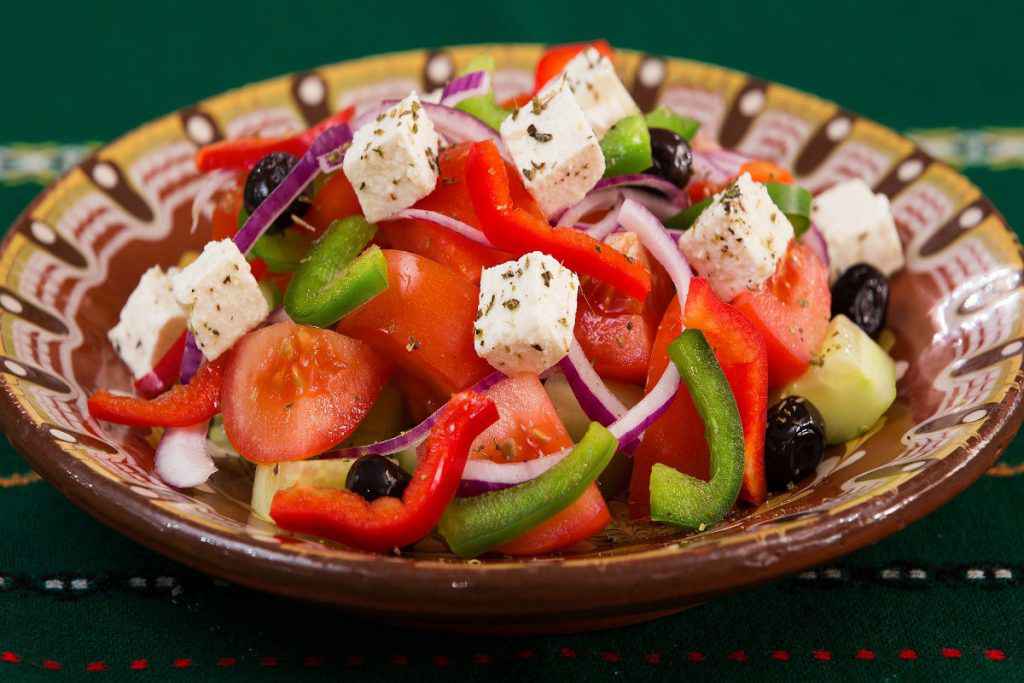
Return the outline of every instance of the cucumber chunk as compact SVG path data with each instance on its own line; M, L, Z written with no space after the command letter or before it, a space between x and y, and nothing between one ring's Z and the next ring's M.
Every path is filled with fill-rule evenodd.
M303 485L324 488L344 489L348 473L355 459L343 459L296 461L257 466L252 492L251 505L252 512L264 520L273 521L270 515L271 506L275 493L299 484Z
M888 409L896 398L896 377L894 361L880 346L844 315L838 315L831 320L822 349L812 358L810 368L781 391L783 397L791 395L800 396L810 401L824 417L827 444L841 443L866 433Z

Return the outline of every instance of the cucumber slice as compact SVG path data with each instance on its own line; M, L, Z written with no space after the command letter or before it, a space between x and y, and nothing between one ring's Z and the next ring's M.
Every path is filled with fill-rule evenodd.
M590 425L591 421L582 410L565 376L559 371L551 374L545 381L544 386L560 419L574 442L579 442ZM606 384L611 391L628 408L636 404L643 396L643 391L641 387L606 379Z
M300 484L322 488L344 489L348 473L355 459L344 459L296 461L257 466L252 492L251 505L252 512L264 520L273 522L269 512L275 492Z
M810 401L824 417L827 444L841 443L866 433L888 409L896 398L896 377L894 361L880 346L844 315L838 315L830 322L822 349L811 361L811 368L781 391L783 397L791 395L800 396Z

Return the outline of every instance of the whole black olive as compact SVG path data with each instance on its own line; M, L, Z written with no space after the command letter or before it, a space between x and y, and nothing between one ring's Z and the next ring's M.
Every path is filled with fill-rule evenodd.
M243 192L244 209L251 215L255 210L280 184L298 162L297 158L286 152L273 152L262 158L250 172L246 180ZM293 224L292 214L301 215L304 211L304 204L308 203L308 196L304 194L294 200L290 206L274 221L272 228L283 229Z
M681 188L689 182L693 169L693 157L691 149L687 141L673 131L660 128L649 129L653 164L648 172L666 179Z
M822 416L814 405L802 397L789 396L768 410L765 443L765 466L768 488L774 491L785 491L790 484L800 480L815 470L822 459L825 446L825 428Z
M862 329L865 333L875 339L885 325L889 296L889 285L884 275L871 265L864 263L860 263L852 266L843 273L832 287L832 295L831 312L833 316L843 314Z
M346 487L369 501L382 497L400 497L411 479L410 475L390 459L379 455L369 455L358 458L353 464L346 477Z

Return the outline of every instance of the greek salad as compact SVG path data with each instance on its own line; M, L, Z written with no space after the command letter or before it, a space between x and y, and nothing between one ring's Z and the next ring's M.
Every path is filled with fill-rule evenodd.
M220 140L198 150L194 162L207 177L193 207L194 225L211 231L202 252L182 253L175 267L149 267L131 293L108 339L134 377L134 394L99 389L88 400L92 418L148 430L156 444L155 473L172 487L196 487L229 462L253 468L252 513L285 529L376 552L396 552L432 536L465 559L488 553L529 556L559 551L597 534L610 523L609 500L628 502L629 515L699 531L808 478L828 447L867 433L896 398L896 367L886 350L889 277L904 266L904 255L888 201L859 179L847 180L813 196L783 167L718 147L693 120L662 106L642 113L617 75L607 42L551 47L540 57L533 91L499 102L492 87L493 59L478 57L441 90L384 102L366 112L342 111L310 129L287 137Z

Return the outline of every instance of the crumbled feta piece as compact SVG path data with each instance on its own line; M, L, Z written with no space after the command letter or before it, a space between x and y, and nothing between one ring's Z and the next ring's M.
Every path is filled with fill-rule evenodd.
M539 95L504 120L501 126L501 137L526 188L548 216L577 203L601 179L605 169L604 159L598 140L569 89L562 86Z
M763 184L752 181L748 173L744 173L734 183L714 197L711 203L700 215L691 228L683 233L679 240L679 246L690 264L699 275L706 278L716 295L724 301L729 302L744 290L757 290L775 271L778 261L785 255L789 242L794 236L792 225L774 203Z
M188 325L195 337L198 346L208 360L214 360L231 347L238 339L261 323L269 313L269 306L246 260L231 239L208 242L197 259L172 277L174 296L188 311Z
M474 328L475 351L497 369L508 374L518 372L542 373L567 354L572 341L577 305L578 277L552 257L541 252L531 252L516 260L483 269L481 276L479 308Z
M641 242L639 237L636 233L627 231L610 233L604 240L604 242L627 257L630 261L635 263L639 262L650 270L650 265L648 255Z
M413 93L357 130L343 160L343 169L353 186L366 219L371 222L383 220L408 207L432 192L437 183L439 138L417 95Z
M861 179L853 179L838 184L814 198L812 211L813 221L821 232L827 244L830 262L830 280L834 282L849 267L858 263L867 263L874 266L887 277L904 266L904 254L888 199L885 195L873 193L870 187Z
M134 378L139 379L151 371L186 328L186 313L174 297L170 279L159 266L153 266L144 273L122 309L118 324L108 332L108 337L118 354L132 372Z
M600 139L616 123L623 118L642 113L617 75L611 60L592 47L588 47L570 60L561 73L543 89L557 88L563 79L573 92L576 100L585 115L595 134Z

